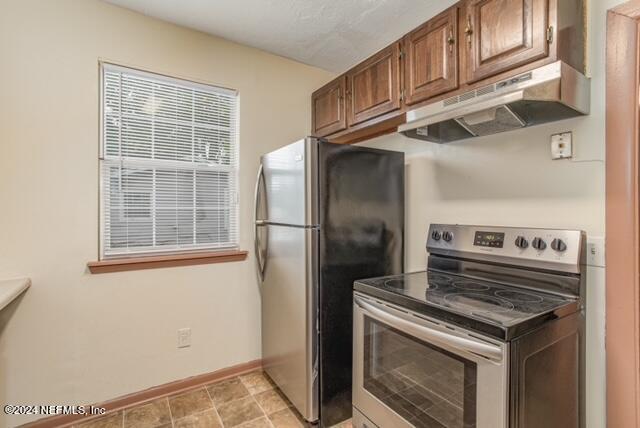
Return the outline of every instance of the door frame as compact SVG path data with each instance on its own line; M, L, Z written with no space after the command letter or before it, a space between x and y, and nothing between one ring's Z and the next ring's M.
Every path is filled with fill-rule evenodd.
M607 374L607 425L611 427L640 426L640 232L639 211L640 194L639 175L640 133L639 122L640 80L638 72L640 63L640 1L634 0L608 11L607 17L606 82L606 342Z

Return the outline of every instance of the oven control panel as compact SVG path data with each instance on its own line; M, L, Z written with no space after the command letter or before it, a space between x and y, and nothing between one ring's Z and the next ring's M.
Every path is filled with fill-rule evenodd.
M584 248L586 240L584 232L577 230L547 229L465 225L431 224L427 241L427 251L431 254L437 254L463 258L467 259L484 261L573 273L579 273L584 262L585 252Z

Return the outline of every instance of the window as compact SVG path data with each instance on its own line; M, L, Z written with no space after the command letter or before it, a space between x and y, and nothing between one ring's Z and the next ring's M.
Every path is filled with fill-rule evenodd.
M101 166L101 250L103 258L149 253L172 252L201 249L221 249L238 248L237 160L238 156L238 99L236 91L166 77L107 64L102 64L102 131Z

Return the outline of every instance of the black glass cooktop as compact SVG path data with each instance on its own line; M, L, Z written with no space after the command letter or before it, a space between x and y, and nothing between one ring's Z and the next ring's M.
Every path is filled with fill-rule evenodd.
M387 300L410 309L415 310L483 332L502 339L509 339L524 333L544 321L558 317L560 313L569 313L577 310L578 304L576 299L538 291L446 273L425 271L401 275L360 280L355 282L355 290Z

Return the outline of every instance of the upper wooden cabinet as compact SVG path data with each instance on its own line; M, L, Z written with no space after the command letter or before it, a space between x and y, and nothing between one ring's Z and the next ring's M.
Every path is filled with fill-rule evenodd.
M346 76L343 75L319 89L312 94L312 123L313 135L320 137L328 135L346 129L347 125L346 118L346 105L345 101L346 85Z
M395 131L398 125L405 122L405 112L439 100L472 91L559 60L584 73L585 67L585 0L462 0L454 6L428 21L405 36L402 40L382 50L314 93L312 99L314 135L328 137L329 142L350 143Z
M547 56L554 32L549 23L549 0L468 0L466 4L463 33L464 41L460 44L465 47L462 51L466 58L466 82L472 82L480 80Z
M376 54L346 73L347 83L347 124L351 126L401 108L400 91L400 43L395 43Z
M405 80L405 103L410 105L458 88L458 7L455 6L434 18L407 35L404 42L404 48L406 57L404 70Z

